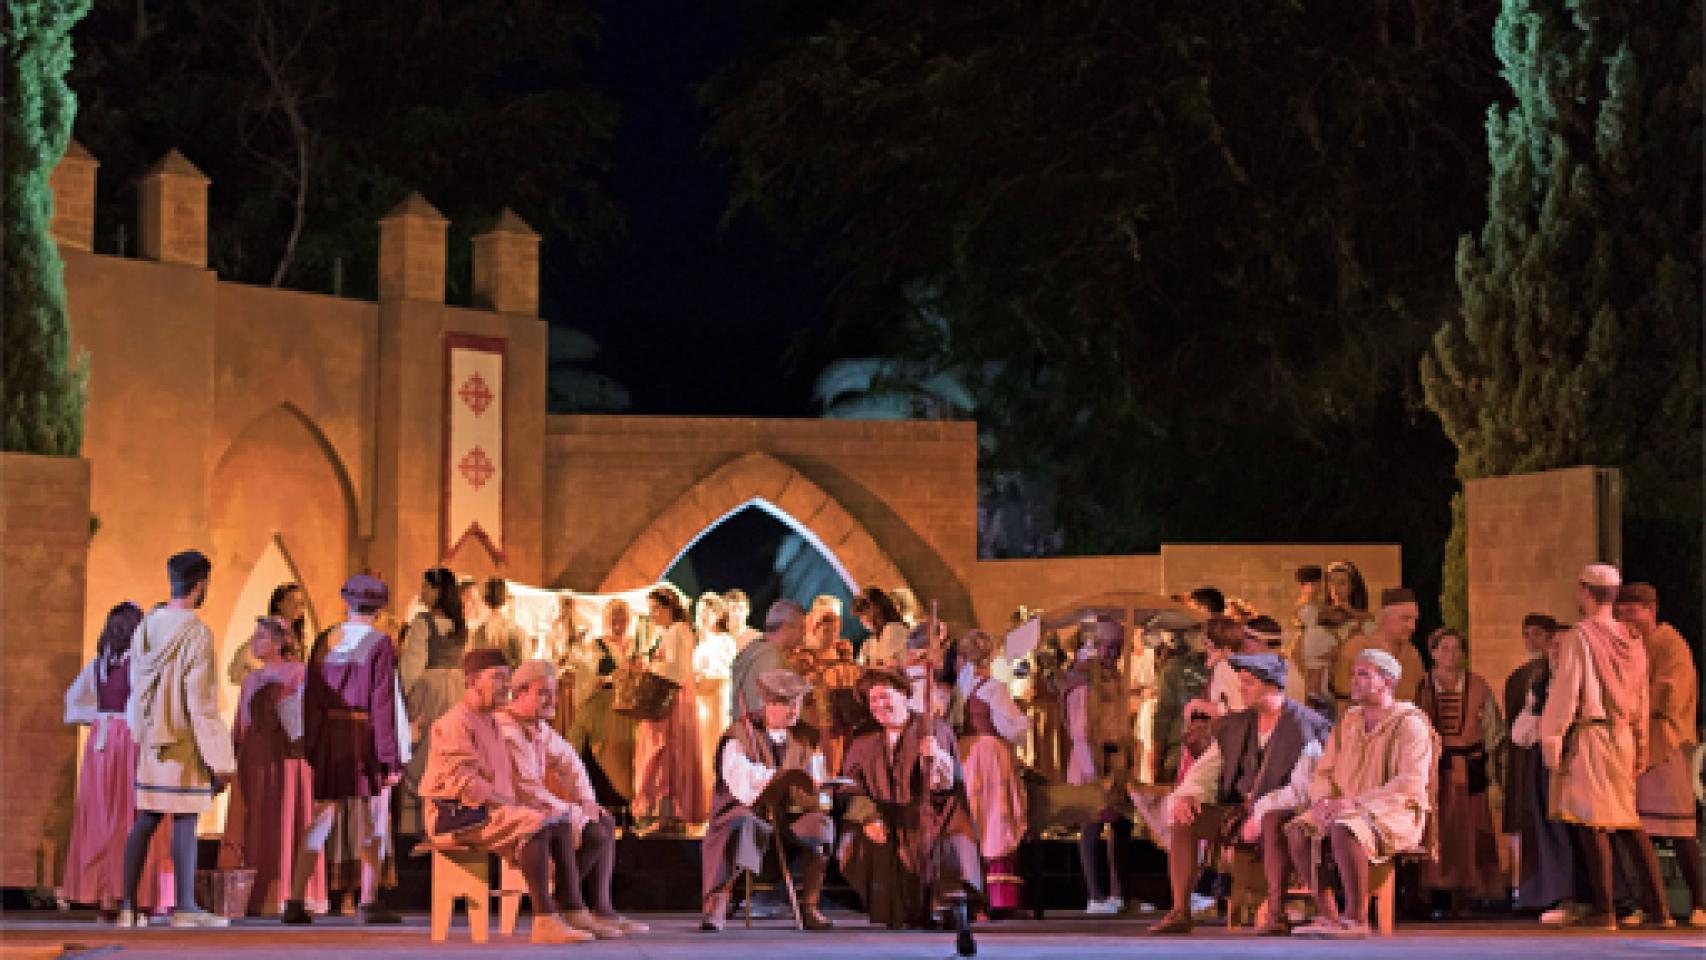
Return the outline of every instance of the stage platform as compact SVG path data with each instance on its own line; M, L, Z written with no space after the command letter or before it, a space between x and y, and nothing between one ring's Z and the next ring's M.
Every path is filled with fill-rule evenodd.
M10 912L0 917L0 960L47 957L182 960L279 960L306 957L412 960L420 957L477 960L554 956L647 960L754 960L759 957L793 960L841 960L852 957L950 960L955 946L951 933L893 932L867 926L858 916L837 911L838 931L821 934L796 933L781 921L756 922L753 930L733 928L720 934L700 934L694 914L644 914L654 932L630 939L559 947L533 947L525 941L525 919L519 936L473 945L460 922L446 944L430 944L425 915L410 915L403 927L363 928L344 918L321 921L309 928L286 928L271 920L247 920L230 929L181 931L165 928L125 931L98 925L81 914ZM1516 921L1455 925L1430 924L1402 929L1394 939L1330 943L1262 938L1209 926L1186 938L1151 938L1143 933L1149 918L1060 918L1046 921L1003 921L978 928L978 956L990 960L1107 960L1130 957L1218 960L1313 957L1473 960L1510 960L1543 956L1550 960L1699 957L1706 948L1706 933L1693 930L1622 934L1577 933Z

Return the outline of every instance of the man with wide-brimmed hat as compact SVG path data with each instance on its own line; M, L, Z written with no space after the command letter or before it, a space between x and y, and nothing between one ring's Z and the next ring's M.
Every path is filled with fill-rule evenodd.
M1267 882L1268 914L1263 934L1287 933L1283 904L1288 864L1283 828L1307 801L1307 783L1331 726L1325 718L1284 695L1289 672L1286 657L1276 653L1233 654L1228 661L1236 673L1246 708L1229 713L1215 726L1211 743L1171 794L1166 805L1170 827L1167 843L1174 908L1149 931L1156 934L1187 934L1194 927L1188 898L1197 870L1198 841L1232 836L1238 844L1258 849Z
M304 755L313 771L315 812L292 866L292 891L281 918L287 925L312 922L303 902L307 884L329 840L333 848L333 862L345 859L359 862L359 919L369 923L397 923L402 919L377 900L382 865L391 852L390 795L408 760L397 695L397 654L392 638L374 624L390 600L387 585L371 575L359 574L349 577L341 592L348 611L345 621L326 630L316 639L304 681Z
M725 923L732 884L742 870L758 874L774 834L780 829L784 855L798 849L803 866L799 899L802 925L810 931L833 928L818 906L834 836L833 821L819 807L816 789L825 776L818 731L799 721L803 698L812 689L808 681L785 669L770 669L758 675L755 683L762 703L748 706L719 740L715 753L715 774L710 818L702 848L703 931L719 932ZM801 789L771 789L779 776L802 773Z
M1647 651L1614 616L1614 606L1622 580L1617 567L1597 562L1584 567L1578 578L1577 602L1583 618L1559 639L1547 701L1540 715L1538 737L1543 758L1552 771L1551 818L1575 825L1593 902L1591 911L1579 925L1614 930L1618 921L1613 912L1613 839L1636 868L1646 926L1673 926L1666 907L1656 857L1636 807L1636 773L1648 766L1649 704Z
M852 782L840 857L844 876L861 899L871 921L896 928L927 924L937 903L952 896L958 905L982 896L981 867L961 778L955 737L945 722L912 710L910 677L897 669L868 669L857 686L869 705L878 728L855 737L844 756L843 775Z

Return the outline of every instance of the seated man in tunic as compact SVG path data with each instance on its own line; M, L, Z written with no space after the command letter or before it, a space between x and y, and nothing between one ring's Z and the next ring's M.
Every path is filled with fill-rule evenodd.
M816 809L816 798L801 798L804 809L779 809L772 821L769 812L755 809L766 788L783 771L804 771L815 785L824 778L824 758L819 748L818 731L799 721L803 698L811 689L809 682L788 670L772 669L756 677L763 701L760 713L739 715L717 743L711 815L702 846L703 913L701 929L712 933L723 929L732 885L741 870L757 874L776 827L781 828L784 851L797 847L803 862L800 898L801 922L807 930L827 930L834 926L820 911L818 905L833 841L833 824L828 815ZM757 716L750 723L744 717Z
M910 705L911 684L906 674L893 669L871 669L861 678L860 686L879 728L855 737L844 756L843 775L852 782L840 857L844 876L861 899L872 921L894 928L928 925L938 901L956 892L982 900L981 867L959 769L955 737L944 721L915 712Z
M536 943L574 943L594 940L595 934L569 925L557 914L551 896L551 868L554 854L557 862L559 891L578 886L579 877L572 874L575 836L569 820L522 804L516 791L511 758L494 712L507 698L510 668L499 650L488 647L469 650L463 657L464 697L432 723L428 760L419 793L427 803L427 828L436 839L449 839L466 847L489 850L518 865L526 881L532 910L531 942Z
M1290 829L1292 858L1308 875L1316 904L1329 903L1322 893L1311 847L1314 838L1325 838L1331 849L1345 896L1346 916L1339 918L1328 915L1294 931L1294 935L1335 938L1365 938L1370 934L1367 920L1370 866L1421 846L1432 809L1430 784L1440 750L1438 739L1424 713L1412 703L1393 699L1403 671L1398 658L1384 650L1371 648L1360 651L1351 669L1351 705L1331 732L1308 785L1309 807L1294 819Z
M518 666L510 679L510 702L494 714L510 754L516 797L521 804L568 825L574 843L556 850L559 873L555 894L564 911L563 918L572 927L606 939L649 931L648 925L617 915L610 900L615 851L615 825L611 814L598 803L587 771L576 751L553 727L560 685L554 665L546 660L527 660Z
M1194 927L1188 898L1197 872L1198 841L1216 839L1236 829L1237 843L1258 849L1267 885L1267 919L1259 933L1272 936L1288 934L1283 907L1288 865L1283 828L1307 800L1307 784L1330 728L1324 717L1285 696L1288 667L1283 655L1269 654L1233 654L1229 661L1236 674L1246 708L1232 712L1215 725L1211 743L1167 799L1170 828L1167 842L1173 909L1149 930L1153 934L1185 934Z

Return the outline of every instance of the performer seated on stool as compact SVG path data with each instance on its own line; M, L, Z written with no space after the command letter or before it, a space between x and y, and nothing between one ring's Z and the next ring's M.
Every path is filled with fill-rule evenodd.
M1211 743L1168 798L1169 830L1168 853L1173 908L1149 932L1153 934L1185 934L1193 929L1189 896L1197 870L1198 841L1224 839L1258 849L1267 885L1267 919L1260 933L1274 936L1288 933L1283 907L1287 868L1283 828L1307 799L1307 783L1331 726L1323 716L1285 696L1288 666L1282 654L1234 654L1229 659L1247 707L1227 714L1215 724Z
M962 925L968 899L982 900L981 866L959 771L955 737L944 721L912 711L909 701L912 690L908 676L895 669L871 669L861 678L860 687L880 728L853 738L845 755L842 774L852 782L846 818L853 829L845 831L840 853L844 876L860 896L872 921L894 928L928 925L937 900L961 893L956 912Z
M1335 918L1330 911L1316 922L1293 932L1299 936L1364 938L1370 935L1367 920L1371 866L1421 845L1431 808L1430 787L1433 766L1439 754L1438 739L1424 713L1412 703L1393 700L1403 670L1398 659L1384 650L1369 648L1358 653L1351 670L1351 705L1331 732L1309 784L1310 807L1293 819L1290 842L1293 859L1308 876L1316 904L1324 909L1327 903L1320 890L1319 873L1310 849L1311 837L1325 837L1331 848L1345 896L1347 917Z
M825 767L816 729L800 722L801 702L811 688L808 682L790 671L772 668L757 676L756 684L763 701L760 713L737 708L736 720L717 743L711 815L702 846L703 913L701 929L710 933L724 929L732 884L742 870L758 874L776 826L781 826L784 849L799 848L803 865L800 896L800 918L806 930L828 930L834 925L818 908L834 834L831 817L817 809L817 797L797 797L800 806L775 811L776 819L771 821L771 811L758 809L761 796L781 772L802 771L814 786L823 780Z
M493 712L507 699L510 668L499 650L488 647L469 650L462 660L465 688L463 698L432 723L429 754L420 792L427 805L427 826L434 838L449 838L469 848L488 850L519 866L527 883L532 913L532 943L567 943L592 941L595 934L568 925L557 915L551 896L550 874L554 855L557 862L559 891L578 886L579 877L573 875L574 836L570 822L521 804L517 794L510 755Z
M494 713L512 760L515 794L521 804L568 825L573 843L553 849L559 858L559 881L554 895L564 908L563 920L602 939L649 931L648 925L617 915L610 902L615 850L615 823L610 813L598 804L588 772L575 750L553 727L560 684L552 661L528 660L519 665L510 679L510 702Z

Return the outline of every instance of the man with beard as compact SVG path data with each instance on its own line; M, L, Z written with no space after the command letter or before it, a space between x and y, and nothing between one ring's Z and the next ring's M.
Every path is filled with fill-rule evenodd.
M852 782L846 817L848 828L840 853L843 874L862 900L872 921L894 928L928 925L937 901L957 893L981 898L981 868L959 771L955 737L943 721L914 712L910 705L911 685L906 675L896 670L872 669L859 682L879 729L857 736L847 748L842 774Z

